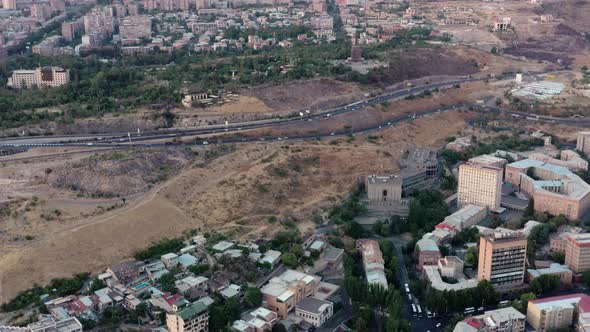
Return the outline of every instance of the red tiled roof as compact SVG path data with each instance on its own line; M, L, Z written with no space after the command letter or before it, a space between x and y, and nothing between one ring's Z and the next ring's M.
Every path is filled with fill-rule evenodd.
M480 329L483 325L477 320L473 318L469 318L465 320L466 323L471 326L477 329Z

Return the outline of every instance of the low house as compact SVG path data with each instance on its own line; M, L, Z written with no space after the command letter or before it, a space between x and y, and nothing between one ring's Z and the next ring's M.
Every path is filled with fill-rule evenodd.
M177 267L179 261L178 259L178 255L177 255L173 253L167 253L169 254L162 255L161 258L162 263L164 264L167 269L172 269L176 267Z
M281 254L282 256L281 252L273 250L269 250L264 253L264 254L260 260L259 263L263 264L268 263L272 267L274 267L280 260Z
M130 261L118 264L117 264L108 269L107 272L114 276L118 281L124 285L128 285L138 278L141 273L145 271L145 263L138 261Z
M147 274L149 279L153 282L155 282L160 279L160 277L170 272L165 268L165 264L160 261L158 261L153 263L145 265L145 270Z
M322 325L333 316L333 303L328 301L322 300L315 298L311 297L302 300L297 304L295 312L296 312L296 316L302 318L306 322L316 327L318 327Z
M179 264L185 269L189 268L189 267L197 264L199 260L195 257L188 253L185 253L178 257L178 264Z

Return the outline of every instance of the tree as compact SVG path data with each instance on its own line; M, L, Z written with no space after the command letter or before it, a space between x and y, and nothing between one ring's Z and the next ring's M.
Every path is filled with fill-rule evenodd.
M262 302L263 296L260 289L256 287L250 287L246 290L245 297L245 301L248 307L250 308L254 308L260 306Z
M283 324L279 322L275 324L272 329L272 332L287 332L287 330Z
M590 287L590 271L585 271L587 272L583 272L582 277L582 279L584 283L587 287Z
M465 257L465 263L472 266L477 266L478 260L477 256L475 254L471 248L470 248L467 253Z
M560 280L558 276L554 275L541 275L533 280L530 285L531 289L535 294L540 295L555 290L559 286Z
M285 253L282 257L281 259L284 264L291 268L296 268L300 265L299 264L297 257L292 253Z

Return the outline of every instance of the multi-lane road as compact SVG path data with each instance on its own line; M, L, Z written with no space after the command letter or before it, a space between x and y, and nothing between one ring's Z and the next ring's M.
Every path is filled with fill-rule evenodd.
M248 130L266 128L278 128L282 126L310 121L328 120L333 117L353 112L360 111L369 106L418 94L422 92L448 88L465 83L485 80L485 78L477 78L464 77L453 80L411 87L388 92L332 109L311 113L303 111L296 117L271 119L187 129L172 129L139 133L121 133L72 135L46 136L31 136L0 138L0 148L22 147L29 148L64 147L110 148L153 147L188 143L174 140L183 137L198 137L191 142L197 145L204 145L276 140L294 140L320 138L353 134L361 134L380 130L404 122L442 112L446 112L470 107L502 112L529 121L538 121L561 124L586 126L590 125L590 118L562 118L539 115L533 115L522 112L507 110L488 105L456 105L441 109L431 109L411 114L398 116L383 123L366 128L359 128L336 131L331 133L291 136L230 138L211 141L198 136L218 134L232 134L241 133Z
M242 132L246 130L265 128L274 128L300 122L325 119L361 110L368 106L417 94L431 90L449 88L459 84L481 80L476 78L463 77L455 80L412 87L389 92L332 109L313 113L301 112L302 116L287 118L282 118L213 126L185 130L177 129L144 132L139 134L124 133L98 134L20 137L0 138L0 147L38 147L75 146L110 147L117 145L155 146L168 144L160 142L152 142L180 137ZM414 115L402 116L375 127L355 131L337 132L321 135L317 135L280 138L283 139L292 139L313 138L319 136L332 136L363 132L378 129L430 113L435 113L439 110L431 110ZM195 141L197 144L232 143L243 141L260 140L251 138L238 140L232 139L214 142L208 142L203 139Z

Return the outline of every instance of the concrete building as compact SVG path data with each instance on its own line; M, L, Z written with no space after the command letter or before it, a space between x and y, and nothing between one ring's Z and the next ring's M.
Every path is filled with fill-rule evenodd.
M365 271L367 283L381 285L386 289L388 288L388 284L385 273L384 260L380 249L379 242L375 240L368 240L364 239L362 240L357 240L357 247L361 252L363 267Z
M569 269L567 265L563 265L556 263L552 263L548 268L532 269L527 269L527 282L531 283L534 279L543 275L553 275L558 276L562 284L567 285L572 283L573 272Z
M421 271L425 265L437 265L439 261L442 257L441 253L435 241L428 239L419 239L416 244L415 254L418 260L417 270Z
M579 234L584 232L583 228L566 225L561 225L556 233L551 236L550 241L550 247L552 252L561 252L566 253L567 239L570 235L574 235Z
M179 262L178 257L179 256L173 253L167 253L169 254L162 255L161 258L162 263L164 264L167 269L171 269L176 268Z
M433 185L436 179L440 178L441 172L441 167L436 151L428 149L415 149L407 153L404 158L400 160L400 175L402 178L402 187L405 193L415 189L424 189Z
M514 185L522 192L528 196L533 198L535 203L535 211L542 212L546 212L552 215L558 215L563 214L571 220L581 219L590 209L590 186L578 176L566 168L535 160L527 159L506 165L506 181Z
M123 39L128 39L151 38L151 17L147 16L130 16L123 19L120 24L119 28L120 32L120 37Z
M80 21L75 21L73 22L63 22L61 28L61 34L64 39L69 42L73 41L81 32L83 29L83 23Z
M464 263L459 257L455 256L446 256L446 257L439 259L437 263L441 276L446 277L457 279L463 276Z
M459 207L463 207L469 204L472 204L486 207L492 211L500 210L503 169L495 164L488 161L489 158L472 158L466 163L459 166L459 171L458 192L457 203Z
M457 232L475 226L480 222L486 218L487 214L487 207L469 204L464 206L460 209L454 213L446 217L443 222L436 225L436 228L443 229L451 229Z
M296 316L302 318L306 322L316 327L320 327L322 325L333 316L333 310L334 304L331 302L311 297L304 299L297 304L295 314L296 312Z
M3 0L3 9L6 10L17 10L17 7L16 0Z
M27 331L34 332L83 332L82 324L75 317L71 317L65 319L56 321L52 318L43 318L36 322L32 323L27 326ZM13 331L9 329L5 331ZM1 326L0 331L3 331Z
M467 279L462 278L456 283L448 283L442 280L441 271L439 270L439 266L433 266L427 265L423 267L423 272L426 278L430 283L432 288L441 291L459 291L463 290L477 287L478 283L477 278Z
M576 149L584 153L588 156L590 156L590 131L579 131L577 137L577 142Z
M584 293L573 294L546 298L529 301L527 311L527 320L534 328L537 332L544 332L562 328L568 328L572 323L576 314L580 317L586 317L586 314L590 312L590 297Z
M495 310L488 311L481 315L470 317L458 323L452 332L525 332L526 316L521 313L513 307L508 307Z
M571 235L567 237L567 240L565 254L565 263L574 273L578 273L585 272L590 270L590 233L585 233L583 234Z
M480 237L478 269L478 280L487 280L497 287L507 287L520 285L524 282L526 257L527 238L517 233L495 233L491 235Z
M57 67L43 67L32 70L17 70L13 71L12 76L8 80L7 84L9 87L18 89L25 88L30 88L35 86L40 87L55 87L67 84L70 81L69 70Z
M166 314L168 331L171 332L208 332L208 327L209 315L207 310L207 306L199 302L196 302L175 312L169 313Z
M511 18L509 17L503 17L501 18L496 18L496 20L494 22L493 31L497 31L496 32L500 31L504 31L508 30L511 25Z
M402 180L399 176L389 175L383 176L371 175L366 178L365 183L369 204L374 205L384 206L398 204L401 202L402 194Z
M314 295L320 282L320 277L310 275L293 270L287 270L282 275L273 278L261 289L266 307L275 312L283 319L293 310L299 302L305 298L310 297Z
M579 171L588 171L588 162L582 158L579 154L574 151L570 150L562 150L560 153L560 158L558 159L547 155L542 153L533 153L528 156L529 159L535 160L555 165L564 167L574 172Z
M250 312L243 314L239 320L233 322L232 329L238 332L259 332L270 331L274 325L278 322L278 315L275 313L263 307L260 307Z
M323 15L319 16L315 16L311 18L311 23L312 29L317 30L332 30L333 28L333 18L329 15Z

